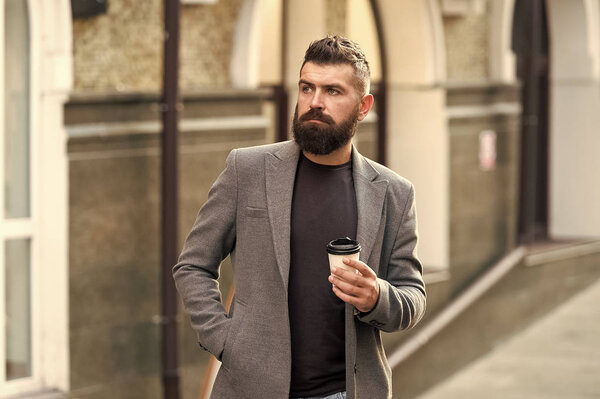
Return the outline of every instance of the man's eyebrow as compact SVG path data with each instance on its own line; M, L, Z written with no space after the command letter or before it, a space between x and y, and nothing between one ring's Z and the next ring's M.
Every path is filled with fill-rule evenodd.
M344 86L339 84L334 83L330 84L326 84L322 86L329 89L330 88L337 89L341 91L345 90ZM303 84L310 86L315 86L315 84L306 80L302 79L300 79L298 84L300 85Z
M345 90L344 86L343 86L336 84L329 84L324 86L329 89L330 88L337 89L341 91Z

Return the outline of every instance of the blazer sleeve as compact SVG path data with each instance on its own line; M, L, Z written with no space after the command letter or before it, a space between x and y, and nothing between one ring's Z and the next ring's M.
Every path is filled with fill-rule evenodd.
M422 266L417 257L416 250L418 238L417 231L416 210L413 186L411 184L404 208L400 224L398 228L390 256L386 276L378 277L379 289L379 298L374 308L366 313L358 313L359 320L387 332L391 332L414 327L424 315L426 307L426 293L422 275Z
M230 325L227 313L223 305L218 283L219 269L221 262L234 250L236 233L237 192L236 149L228 155L225 169L215 182L209 192L207 201L199 212L192 229L187 238L177 263L172 270L177 289L182 299L185 311L191 317L191 324L198 336L198 341L201 346L220 359Z

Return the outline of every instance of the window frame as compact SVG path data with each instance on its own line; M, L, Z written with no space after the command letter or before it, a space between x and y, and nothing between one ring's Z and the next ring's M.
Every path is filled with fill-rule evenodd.
M29 42L29 76L30 216L28 220L14 219L0 227L0 262L5 263L5 253L4 242L6 238L30 238L31 357L32 361L31 377L5 382L6 366L1 364L0 397L51 390L66 392L70 389L69 335L68 242L68 174L67 135L63 120L63 107L72 88L72 23L70 2L49 0L25 0L28 14ZM5 0L0 0L0 77L0 89L4 92ZM5 294L5 278L3 266L0 270L0 321L4 322ZM3 328L0 338L0 360L5 361L6 353L6 332ZM0 180L4 175L4 137L0 141ZM0 130L4 136L4 93L0 101ZM0 191L0 221L4 222L4 190Z
M30 350L31 376L8 381L6 379L6 358L7 354L6 341L6 328L0 328L0 360L3 364L0 368L0 394L5 395L15 394L42 389L42 377L40 373L40 363L41 355L39 350L40 334L40 318L39 275L38 268L39 262L38 239L38 205L39 199L37 194L38 170L38 139L35 128L35 95L38 83L33 72L37 69L34 47L34 35L31 8L31 2L27 1L25 5L27 14L27 21L29 32L29 63L28 68L29 78L28 97L29 170L29 182L30 210L29 217L6 219L4 203L5 199L5 192L1 189L0 196L0 219L3 223L0 227L0 295L0 326L5 326L6 296L6 280L5 249L7 240L29 239L30 279ZM6 51L5 44L5 12L6 0L0 0L0 56L2 60L0 67L0 88L2 93L0 101L0 129L2 136L0 143L0 179L4 182L5 126L5 62Z

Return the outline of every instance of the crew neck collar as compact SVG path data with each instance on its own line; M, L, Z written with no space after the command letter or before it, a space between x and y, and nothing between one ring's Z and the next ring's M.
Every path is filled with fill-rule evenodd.
M341 169L352 166L352 155L350 160L349 161L342 164L336 165L330 165L320 164L313 161L306 157L302 151L300 151L300 158L307 163L307 164L317 168L328 169L328 170L337 169Z

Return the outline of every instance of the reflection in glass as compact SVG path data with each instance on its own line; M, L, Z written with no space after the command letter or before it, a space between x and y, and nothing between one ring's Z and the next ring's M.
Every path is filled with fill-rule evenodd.
M5 0L5 22L4 31L5 59L3 60L5 68L4 85L4 143L5 147L4 162L5 173L3 185L5 192L5 212L6 218L21 218L30 216L30 148L29 71L29 30L27 1L19 0Z
M31 376L31 306L30 299L31 295L30 272L30 239L18 239L16 240L6 240L5 245L5 268L6 274L5 278L6 306L6 379L10 380Z

